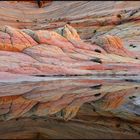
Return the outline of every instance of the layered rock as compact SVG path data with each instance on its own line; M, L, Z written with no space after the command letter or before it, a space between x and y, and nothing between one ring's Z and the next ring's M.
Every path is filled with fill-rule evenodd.
M89 40L89 42L91 38L97 38L102 35L106 35L108 34L112 35L116 35L125 41L124 42L126 47L131 49L135 51L140 50L139 44L139 40L140 30L139 31L140 23L139 25L140 15L140 2L138 1L108 1L103 4L102 1L96 2L98 1L51 1L53 2L47 1L48 5L46 3L43 8L38 8L37 3L25 1L15 2L4 1L0 3L1 8L0 11L0 26L8 25L19 28L25 29L25 28L34 30L45 29L53 30L63 26L68 23L75 28L82 39ZM131 45L137 46L134 49Z
M92 44L86 43L82 41L74 28L68 25L61 29L65 34L63 36L54 31L42 30L35 31L27 29L22 30L13 28L8 26L1 27L0 35L2 40L0 47L0 72L6 72L18 74L35 75L82 75L103 74L128 74L126 73L133 74L138 74L140 67L140 61L138 56L133 52L126 49L123 45L122 40L117 37L113 36L109 36L99 39L96 44Z
M111 53L123 56L129 57L133 57L138 59L136 56L136 54L132 54L134 53L129 51L124 47L124 45L121 39L118 37L116 36L106 35L102 37L97 38L99 39L92 40L92 43L94 43L102 47L109 53Z
M7 26L3 26L5 27L0 28L0 42L1 42L0 46L0 50L7 51L18 51L20 52L26 48L31 47L38 44L37 43L36 41L35 41L29 36L23 32L22 32L18 29L14 29L14 28Z
M0 3L0 96L0 138L25 138L29 139L42 138L54 139L58 138L62 139L70 138L74 139L79 138L106 138L112 139L117 138L125 138L137 139L140 135L140 99L139 95L140 89L140 80L139 76L140 72L140 52L139 45L140 41L139 18L139 10L140 2L130 2L124 1L120 2L114 1L107 1L106 3L93 1L46 1L39 9L36 2L23 1L17 2L4 1ZM88 77L85 75L91 75Z

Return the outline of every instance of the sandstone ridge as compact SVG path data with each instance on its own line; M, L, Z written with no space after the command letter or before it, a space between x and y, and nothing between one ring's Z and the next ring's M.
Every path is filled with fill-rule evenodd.
M75 29L69 25L65 25L64 27L56 30L57 31L41 30L36 31L28 29L18 29L8 26L4 26L0 28L0 41L1 39L0 48L0 72L7 72L15 74L40 75L81 75L104 74L138 74L140 67L140 62L139 57L136 53L129 50L123 46L123 42L120 38L116 36L106 35L96 39L94 43L87 43L82 40Z

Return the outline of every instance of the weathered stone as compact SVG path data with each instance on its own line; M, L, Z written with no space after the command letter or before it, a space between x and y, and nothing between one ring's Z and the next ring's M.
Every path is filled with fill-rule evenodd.
M0 31L0 38L1 42L0 46L0 50L9 51L16 51L20 52L26 48L31 47L35 45L37 45L36 41L35 41L29 36L23 32L18 29L14 29L14 28L7 26L5 26L1 28Z
M93 45L83 42L78 35L75 29L69 25L64 27L64 32L66 29L66 34L65 38L59 34L53 31L41 30L37 31L27 30L21 30L12 28L6 26L2 28L0 34L3 40L7 39L11 37L15 37L13 42L18 40L19 44L13 44L13 50L9 48L8 49L9 43L7 40L4 44L7 48L3 49L3 43L0 53L0 72L6 72L19 74L34 75L90 75L95 74L96 69L100 74L104 70L113 72L115 74L121 71L129 71L133 74L138 74L140 67L140 59L135 59L136 55L132 55L130 51L123 47L122 40L117 37L109 36L99 39L97 45ZM26 37L21 41L22 35ZM16 50L20 52L12 52ZM4 32L6 28L6 33Z
M28 1L19 2L15 1L0 1L0 10L0 138L5 139L65 139L125 139L138 139L140 136L140 98L139 94L140 90L140 76L140 51L139 47L140 41L140 26L139 22L140 18L140 2L114 1L99 2L95 1L46 1L42 2Z
M107 35L102 37L101 37L97 39L94 41L92 42L100 46L109 53L113 54L117 54L117 55L129 57L136 58L136 54L135 54L132 52L131 52L124 47L122 40L118 37L116 36Z

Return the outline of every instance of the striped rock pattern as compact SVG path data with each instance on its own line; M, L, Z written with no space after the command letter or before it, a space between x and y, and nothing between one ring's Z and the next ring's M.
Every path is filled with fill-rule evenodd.
M57 29L63 26L68 23L77 30L81 38L87 41L91 41L91 37L94 40L99 37L103 35L115 35L119 37L124 40L125 46L135 51L140 50L140 46L139 45L140 41L139 37L140 33L140 21L139 23L140 17L140 1L106 1L103 5L103 1L47 1L45 5L40 9L35 2L15 2L4 1L0 3L0 26L8 25L14 27L22 29L28 28L27 29L39 30L46 29L52 30Z
M65 139L95 138L96 139L121 139L138 139L140 136L140 96L140 38L140 1L107 1L103 3L102 1L52 1L52 0L41 3L40 9L36 2L26 0L24 1L0 1L0 138L5 139Z
M5 26L1 28L0 36L2 41L0 47L0 72L6 72L19 74L36 75L82 75L105 74L139 74L140 66L140 62L139 57L136 53L131 51L127 49L123 46L123 41L119 38L115 36L106 36L100 39L97 39L96 44L85 43L83 40L81 40L76 30L72 26L66 25L61 30L60 28L59 32L63 30L65 36L63 36L58 33L53 31L43 30L34 31L29 29L21 29L23 30L12 28L14 27Z

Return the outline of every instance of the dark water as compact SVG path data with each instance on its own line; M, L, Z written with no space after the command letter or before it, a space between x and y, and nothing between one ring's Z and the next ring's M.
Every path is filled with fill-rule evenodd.
M68 138L70 139L83 138L87 139L92 138L114 138L134 138L132 139L140 138L140 88L139 77L130 77L132 76L126 78L122 77L111 77L107 78L99 77L75 77L68 78L63 77L61 78L57 77L53 78L38 77L34 77L26 79L17 79L6 81L1 81L0 84L0 139L8 138L13 139L19 138L38 139L45 139L47 138L52 139L61 138L61 139Z

